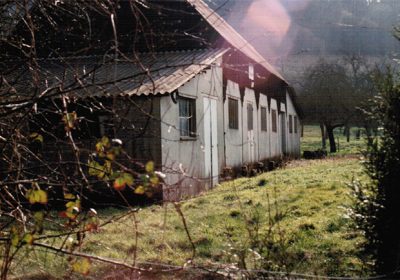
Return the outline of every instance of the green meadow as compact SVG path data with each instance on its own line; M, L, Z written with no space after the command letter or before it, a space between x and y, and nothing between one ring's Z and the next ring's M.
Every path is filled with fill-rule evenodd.
M358 153L362 147L364 140L353 140L345 144L345 138L338 132L341 156L333 156L320 160L294 160L279 169L250 178L241 178L223 183L197 197L180 202L154 205L138 208L122 209L111 208L99 210L100 223L115 220L95 232L86 234L80 247L80 252L140 267L197 267L220 271L240 269L255 271L264 270L313 275L336 276L364 276L368 274L367 264L360 253L363 240L362 234L355 229L349 216L349 209L353 202L348 184L355 179L367 181ZM20 252L13 266L12 276L17 277L23 275L21 279L62 279L66 277L79 278L91 277L100 278L113 274L123 273L124 269L99 261L91 261L89 276L81 276L71 271L72 257L27 247ZM320 141L318 126L305 126L302 150L316 149ZM46 242L51 245L61 245L60 237ZM176 272L161 274L166 278L174 277L179 278ZM126 215L120 219L114 219L122 215ZM138 210L128 214L133 209Z

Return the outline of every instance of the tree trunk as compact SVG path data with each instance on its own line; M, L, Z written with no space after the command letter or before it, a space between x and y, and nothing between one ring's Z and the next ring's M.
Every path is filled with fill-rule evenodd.
M326 136L324 124L322 123L320 123L321 134L322 144L322 149L326 149L326 139L325 134Z
M334 127L330 125L326 125L326 131L329 139L330 147L330 153L335 153L337 152L335 140L333 132L334 128Z
M346 141L349 142L350 142L350 126L346 125L345 128L344 133L346 137Z

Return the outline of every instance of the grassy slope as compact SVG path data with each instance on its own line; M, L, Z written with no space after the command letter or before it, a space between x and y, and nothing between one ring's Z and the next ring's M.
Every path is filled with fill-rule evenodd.
M263 174L254 178L244 178L224 183L203 195L181 203L181 207L196 247L196 263L215 266L239 261L232 255L246 252L247 256L252 256L247 249L251 246L246 224L254 226L259 219L261 236L268 229L269 213L280 222L273 227L275 242L282 246L270 245L266 251L260 253L266 256L268 252L272 252L270 268L282 269L283 264L291 271L329 275L356 275L363 270L361 262L356 256L362 237L349 227L350 221L346 217L346 209L351 203L346 184L354 178L366 179L362 172L362 167L356 158L341 157L310 161L293 161L287 168ZM137 253L139 261L150 261L182 265L191 255L192 251L180 217L172 206L164 207L157 205L141 209L136 217L139 232ZM132 216L107 226L99 233L88 235L83 247L85 252L126 261L131 264L135 250L135 220ZM59 276L63 275L70 269L67 261L50 253L28 252L15 267L14 274L25 275L39 270ZM320 141L318 127L306 126L302 149L317 149ZM353 140L344 153L358 151L362 144L362 140L358 141ZM100 211L100 216L105 219L111 215L118 214L123 210L108 209ZM101 264L92 272L101 275L108 268ZM247 264L251 267L259 267L260 261L251 262L247 257ZM265 180L263 186L257 185ZM277 207L279 215L275 215Z
M267 228L268 208L278 206L279 212L283 213L279 225L282 238L288 252L283 258L292 262L288 266L289 270L327 275L353 275L361 270L361 262L355 255L362 238L350 229L345 208L351 203L346 185L354 177L362 177L362 168L356 159L343 158L309 162L299 161L293 166L286 169L263 174L251 179L245 178L225 183L202 196L183 202L181 206L193 240L197 247L196 262L206 264L224 263L234 260L228 251L245 247L249 242L244 220L254 219L256 212L260 215L263 229ZM138 256L140 260L146 260L177 264L183 264L191 255L191 249L180 218L172 207L152 206L141 211L138 216L139 228ZM88 252L114 258L124 258L128 255L132 256L134 249L134 222L131 218L109 226L99 234L92 235L86 245ZM273 258L274 264L281 265L286 261ZM259 180L266 180L266 186L258 186ZM108 210L104 215L108 216L112 210ZM164 217L167 221L164 227Z

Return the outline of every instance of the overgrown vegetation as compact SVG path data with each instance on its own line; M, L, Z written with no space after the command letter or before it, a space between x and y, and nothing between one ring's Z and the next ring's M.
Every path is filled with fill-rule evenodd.
M286 169L281 169L252 178L244 178L225 183L199 197L182 202L178 205L184 215L191 238L196 249L195 256L192 260L193 251L180 216L172 204L151 206L139 210L136 216L128 215L124 218L107 225L100 231L89 236L82 245L82 252L108 258L124 260L128 263L134 263L144 266L157 263L178 265L189 261L187 267L206 267L220 268L220 272L233 271L240 269L263 269L295 273L303 273L323 275L352 276L369 274L358 254L363 238L359 232L354 231L346 209L352 204L346 185L354 176L366 180L358 160L346 158L334 158L324 160L292 162ZM24 254L20 255L17 264L12 271L16 274L30 273L39 262L43 270L59 277L68 274L65 269L68 263L63 256L40 252L27 247ZM100 222L128 211L115 209L106 209L99 213ZM90 275L102 275L111 268L101 263L94 263Z
M139 111L147 128L152 126L153 118L150 98L139 103L134 97L120 97L125 91L116 83L120 80L115 67L112 75L96 73L111 63L116 67L117 59L125 58L132 66L141 60L133 53L142 52L156 53L150 37L155 36L154 32L145 32L148 22L140 10L150 8L134 0L124 1L93 0L89 1L55 1L43 0L25 1L7 0L0 2L0 12L2 19L0 23L0 260L0 279L8 279L8 274L22 265L17 259L24 259L26 251L36 255L45 250L44 256L51 258L53 254L68 256L65 260L64 269L86 275L90 272L91 263L95 258L82 255L80 251L85 237L98 230L104 225L125 215L111 216L100 224L96 211L99 205L123 205L127 207L156 193L161 174L157 173L160 168L149 158L138 161L129 150L133 145L126 142L137 140L146 133L143 129L132 125L132 114ZM141 76L139 83L151 77L152 73L141 64L139 71L130 71L124 79L133 79ZM40 267L47 259L38 258L35 265ZM136 48L134 40L146 42ZM120 20L121 14L125 14L128 20Z
M399 187L400 175L400 87L396 81L398 77L389 72L378 77L379 95L372 100L370 106L366 111L369 122L376 122L381 132L381 137L368 137L367 148L365 152L366 159L364 166L371 180L371 184L352 183L355 198L354 219L359 228L363 230L366 237L365 251L371 256L376 273L388 275L395 278L400 276L399 266L400 262L400 221L397 216L400 211L400 191Z

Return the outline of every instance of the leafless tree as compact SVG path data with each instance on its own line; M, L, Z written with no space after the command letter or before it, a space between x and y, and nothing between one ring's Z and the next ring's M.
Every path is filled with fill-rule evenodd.
M133 264L121 263L79 252L85 235L130 214L136 222L136 209L131 203L143 197L156 200L162 178L154 163L133 158L119 138L127 133L134 139L152 134L151 123L162 121L153 117L151 99L144 97L139 99L126 96L114 97L125 93L120 85L131 80L139 81L152 80L152 74L141 61L140 52L147 52L151 56L155 49L153 32L146 17L142 13L144 9L156 14L159 8L143 1L129 0L125 1L111 0L76 1L62 0L7 0L0 3L0 110L0 221L1 279L6 279L14 260L26 245L72 256L71 265L74 270L84 274L88 272L89 259L123 266L129 269L138 270L135 251ZM115 205L127 207L129 211L100 223L95 208L104 206ZM140 65L134 73L122 77L115 75L120 61ZM144 127L133 127L130 122L132 111L143 119ZM61 246L48 245L47 240L61 239ZM160 48L177 42L164 40ZM54 210L58 211L63 225L53 215ZM57 230L57 234L48 231L49 227ZM176 210L184 218L178 204ZM73 238L73 242L67 245L69 238Z
M364 125L363 121L357 108L374 95L375 91L372 79L372 74L373 68L359 56L346 56L343 62L334 63L321 60L314 66L310 67L303 76L302 97L301 101L309 122L316 122L320 123L323 141L324 141L325 129L330 142L330 152L336 152L336 145L333 131L335 128L344 126L348 128L352 125Z

